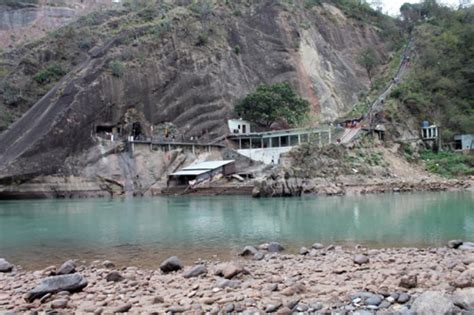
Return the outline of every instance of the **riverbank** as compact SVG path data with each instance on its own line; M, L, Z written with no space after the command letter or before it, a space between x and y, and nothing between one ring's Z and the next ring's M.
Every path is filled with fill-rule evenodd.
M280 252L280 244L264 244L257 248L248 247L246 251L249 257L237 257L232 261L223 263L219 261L196 261L195 265L183 266L175 258L163 263L157 262L155 270L147 270L129 266L116 266L110 261L96 261L91 264L76 266L70 262L57 269L53 266L40 271L14 270L10 273L0 273L0 312L47 311L53 309L66 313L75 312L98 314L120 312L140 313L223 312L275 312L286 315L292 312L375 310L406 313L410 310L421 313L440 314L453 311L474 310L474 243L466 243L457 249L448 247L423 249L405 248L368 249L358 247L349 249L322 245L317 243L307 249L302 248L299 254ZM66 291L44 295L32 300L32 290L43 279L59 271L63 273L77 271L75 279L68 279L78 285L86 280L88 284L80 292L70 293ZM450 247L459 247L459 243L451 242ZM26 302L25 297L32 301Z

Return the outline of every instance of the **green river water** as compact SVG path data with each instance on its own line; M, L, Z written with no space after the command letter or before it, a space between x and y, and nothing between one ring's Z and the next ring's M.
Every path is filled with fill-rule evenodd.
M160 261L170 255L177 255L188 264L199 258L207 259L215 257L226 259L234 255L245 245L277 240L291 252L296 252L300 246L309 246L314 242L347 246L358 244L370 247L412 247L443 246L447 240L457 238L474 241L474 194L470 192L444 192L439 193L393 194L362 196L328 197L309 197L286 199L255 199L243 196L135 198L129 199L41 200L0 201L0 256L15 264L19 264L27 268L37 268L60 263L67 258L77 258L83 260L108 259L122 265L131 265L156 268Z

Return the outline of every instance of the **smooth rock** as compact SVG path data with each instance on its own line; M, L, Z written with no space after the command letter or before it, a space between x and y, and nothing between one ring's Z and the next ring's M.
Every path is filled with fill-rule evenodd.
M391 303L387 300L382 301L378 306L381 309L386 309L390 307L391 305Z
M454 304L464 310L470 311L474 311L474 288L466 288L464 289L457 289L453 294L452 299Z
M61 309L66 308L68 304L68 300L66 299L56 299L58 300L53 300L51 303L51 307L54 309Z
M372 305L379 306L383 299L379 296L378 295L374 295L365 300L365 304L368 305Z
M65 262L61 265L61 266L56 273L58 275L62 275L71 274L75 272L76 265L75 264L73 260L69 260Z
M252 256L258 253L258 250L253 246L245 246L243 250L239 255L242 256Z
M259 261L264 259L265 257L265 256L262 252L258 252L254 255L253 260Z
M243 267L234 263L229 263L225 265L222 271L222 276L227 279L231 279L244 271Z
M324 245L320 243L315 243L310 246L314 249L319 250L324 248Z
M102 262L102 264L105 268L110 269L115 268L115 264L112 262L108 260L106 260Z
M235 280L221 279L216 282L216 287L221 288L227 288L225 287L235 288L239 287L241 285L241 281Z
M360 265L364 264L369 263L369 259L368 256L362 254L359 254L355 255L353 260L356 264Z
M473 279L473 274L474 272L470 270L466 270L463 272L453 281L452 285L457 288L465 288L469 287L474 286Z
M457 248L460 250L466 251L470 251L474 252L474 243L472 242L465 242L460 246Z
M40 298L49 293L54 293L58 292L63 291L75 292L80 291L87 286L87 280L81 275L75 272L75 274L55 276L49 277L42 279L40 284L32 290L26 295L25 300L30 303L36 299Z
M401 278L399 285L401 287L409 289L417 287L417 276L415 275L411 275L409 276L405 276Z
M309 254L309 250L305 247L301 247L299 251L300 256L301 255L305 255Z
M207 273L207 269L205 265L200 264L191 268L191 269L184 273L183 277L186 278L198 277L199 276Z
M270 252L276 253L280 252L284 250L284 248L280 243L276 242L271 242L270 244L269 242L268 249L266 249Z
M124 313L128 312L132 307L132 304L128 303L125 303L113 308L112 311L112 313Z
M409 294L405 293L400 293L397 299L395 300L399 303L402 304L407 303L410 299L411 298Z
M7 261L3 258L0 258L0 272L4 273L11 272L13 269L13 265Z
M449 248L453 248L456 249L463 244L463 241L461 240L450 240L447 245L448 245Z
M443 294L439 292L433 291L428 291L423 293L417 298L415 300L412 305L411 310L412 311L419 314L423 314L442 315L455 312L455 308L453 302Z
M281 303L277 304L270 304L266 305L265 310L265 312L269 313L273 313L277 311L282 305Z
M167 259L160 264L160 270L165 273L167 273L177 271L182 269L183 267L182 263L181 262L176 256L172 256Z
M320 302L316 302L318 301L310 303L310 309L312 309L312 311L318 311L322 309L323 308L323 304Z
M230 304L226 304L224 308L225 313L231 313L233 312L235 307L233 303L228 303Z
M124 278L118 271L113 271L106 275L106 281L111 282L119 282L125 279Z

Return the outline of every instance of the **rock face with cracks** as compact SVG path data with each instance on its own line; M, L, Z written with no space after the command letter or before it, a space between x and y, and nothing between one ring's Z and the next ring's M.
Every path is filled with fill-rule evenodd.
M226 118L232 114L234 104L262 83L289 82L302 96L310 101L313 112L320 114L326 119L332 119L345 112L357 101L358 93L368 88L368 80L361 80L365 73L354 61L358 52L368 46L376 46L383 56L386 51L376 28L369 25L363 28L337 8L327 4L307 10L297 7L294 11L275 1L266 0L243 7L240 15L234 15L227 7L216 4L210 14L199 13L177 2L170 6L158 7L157 11L168 24L143 23L141 16L135 12L103 16L95 21L94 29L105 30L105 34L95 34L89 50L74 50L83 38L82 23L69 28L70 36L59 32L57 38L67 39L65 56L51 56L45 59L44 51L48 51L56 39L34 43L26 50L19 49L9 53L10 60L5 79L11 89L20 89L27 100L20 99L21 108L32 108L0 136L0 182L10 184L18 180L25 181L41 175L53 174L67 176L80 174L90 161L77 158L97 144L94 134L97 126L116 126L129 133L131 129L127 114L132 110L136 111L132 122L140 122L145 136L150 136L150 126L170 121L180 129L185 138L205 134L210 137L220 135L226 131ZM69 56L75 56L67 66L67 73L37 100L30 90L39 85L31 79L33 74L42 70L42 64L60 63ZM114 74L110 61L121 62L123 71ZM135 21L134 26L117 29L116 24L128 24L123 21ZM310 27L301 27L302 21L308 21ZM8 95L2 93L1 98L4 102Z

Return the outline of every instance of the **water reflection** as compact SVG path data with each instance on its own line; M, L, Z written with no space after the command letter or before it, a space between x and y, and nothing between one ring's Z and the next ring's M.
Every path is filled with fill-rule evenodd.
M113 257L142 264L145 259L157 259L176 252L186 253L192 259L216 253L229 253L245 244L277 240L289 246L307 246L313 242L350 244L359 243L371 246L417 246L442 245L447 239L458 238L474 240L474 209L473 194L465 192L439 193L288 199L253 199L246 197L179 197L112 200L53 200L31 201L0 201L0 251L3 256L13 256L18 259L27 261L33 257L59 260L71 257L106 258Z

